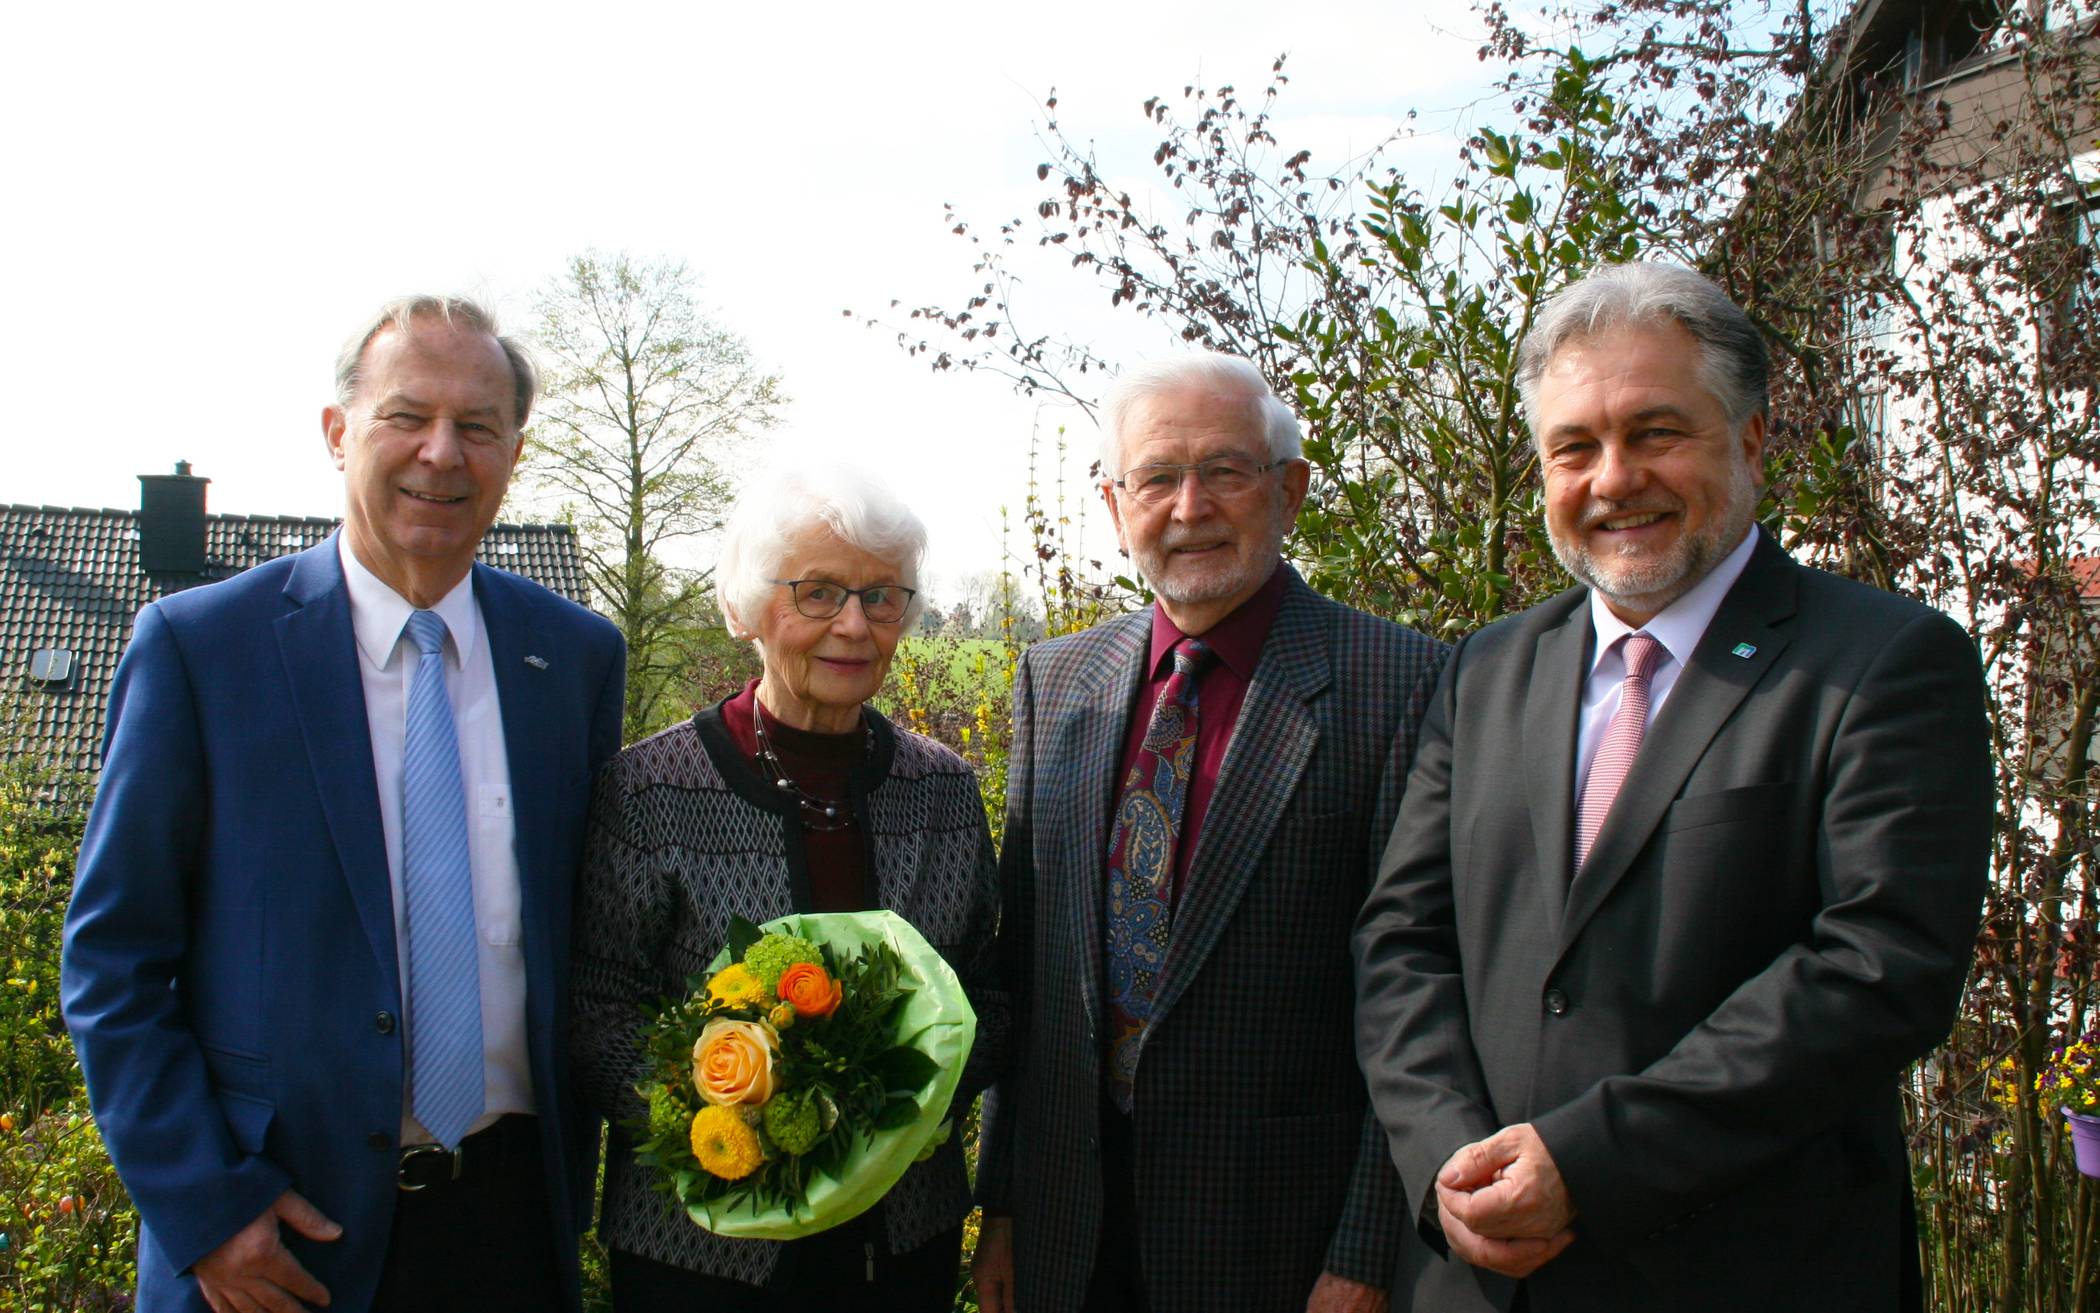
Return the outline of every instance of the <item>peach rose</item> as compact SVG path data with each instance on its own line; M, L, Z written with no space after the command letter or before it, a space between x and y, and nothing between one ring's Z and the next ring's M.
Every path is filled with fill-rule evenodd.
M716 1018L705 1025L693 1049L693 1074L697 1091L706 1102L715 1106L762 1105L773 1095L772 1065L776 1035L765 1023Z
M800 1016L818 1018L829 1016L839 1005L842 999L842 986L820 966L808 963L795 963L781 974L776 991L779 998L792 1006Z

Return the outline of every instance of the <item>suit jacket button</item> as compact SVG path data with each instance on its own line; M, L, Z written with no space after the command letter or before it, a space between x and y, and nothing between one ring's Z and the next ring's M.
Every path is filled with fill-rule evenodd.
M389 1011L379 1011L375 1019L375 1027L379 1034L384 1035L391 1034L395 1027L395 1018Z
M384 1150L392 1147L393 1142L392 1137L382 1131L374 1130L367 1135L367 1144L375 1150Z
M1546 990L1543 1001L1547 1012L1555 1016L1564 1016L1570 1009L1570 1002L1565 993L1558 988Z

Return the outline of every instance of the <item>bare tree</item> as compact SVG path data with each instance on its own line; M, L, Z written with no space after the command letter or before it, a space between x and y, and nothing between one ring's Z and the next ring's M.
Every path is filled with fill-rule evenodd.
M545 371L544 390L533 427L537 445L527 469L529 484L557 499L577 528L588 582L599 605L621 628L629 647L625 731L630 740L687 711L683 688L696 642L704 642L713 619L708 572L689 564L695 543L719 528L728 499L725 470L745 438L774 424L783 398L777 377L757 366L744 339L708 318L696 300L696 280L683 263L586 251L543 288L535 304Z

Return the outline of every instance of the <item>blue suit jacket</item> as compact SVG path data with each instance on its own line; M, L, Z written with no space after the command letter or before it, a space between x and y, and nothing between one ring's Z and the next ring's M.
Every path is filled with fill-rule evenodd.
M333 1244L285 1238L343 1311L369 1307L392 1219L404 1066L402 1002L390 888L364 701L341 565L334 539L223 583L166 597L141 611L112 692L103 774L81 853L64 943L63 1001L104 1139L141 1216L138 1307L145 1313L206 1308L188 1268L292 1187L345 1228ZM472 572L499 691L512 788L528 982L527 1030L546 1172L574 1303L575 1234L587 1215L594 1140L570 1093L565 1050L570 907L592 772L618 748L624 667L621 639L611 624L525 580L477 564Z

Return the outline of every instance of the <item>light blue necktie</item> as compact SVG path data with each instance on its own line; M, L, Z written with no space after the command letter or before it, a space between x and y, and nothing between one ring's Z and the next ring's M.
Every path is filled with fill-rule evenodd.
M405 629L421 654L409 695L403 756L402 840L403 892L408 950L408 1008L413 1116L446 1148L455 1147L485 1107L484 1065L478 965L465 801L456 734L442 656L446 625L436 613L420 609L411 614Z

